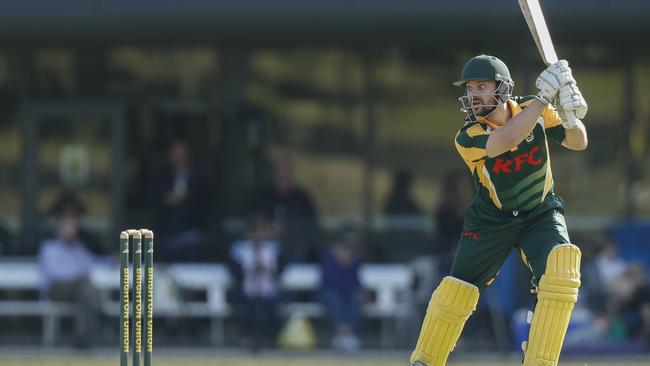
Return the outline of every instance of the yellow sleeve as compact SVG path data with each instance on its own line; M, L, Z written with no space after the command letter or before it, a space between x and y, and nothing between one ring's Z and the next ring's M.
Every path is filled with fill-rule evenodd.
M475 123L471 125L463 127L456 136L455 143L456 148L461 156L468 166L470 170L473 170L476 162L487 157L486 149L486 145L490 132L483 129L482 125Z
M547 129L557 126L562 124L562 121L557 111L553 106L549 104L544 110L542 113L542 116L544 120L544 128Z
M552 105L548 105L542 113L542 115L544 122L544 128L546 132L547 137L551 140L560 144L564 141L565 137L565 130L562 125L562 121L556 109Z

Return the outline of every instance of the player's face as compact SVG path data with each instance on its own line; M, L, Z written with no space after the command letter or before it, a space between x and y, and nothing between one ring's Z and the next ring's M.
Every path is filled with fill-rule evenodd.
M473 80L466 83L466 92L474 114L484 116L494 110L495 101L494 94L497 85L495 80Z

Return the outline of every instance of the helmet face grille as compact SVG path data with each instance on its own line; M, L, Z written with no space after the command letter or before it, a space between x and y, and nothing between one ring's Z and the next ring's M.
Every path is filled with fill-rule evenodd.
M491 111L485 115L477 115L472 108L472 97L466 94L467 92L462 96L458 98L461 104L461 109L459 110L466 114L468 120L473 121L477 121L479 116L482 117L486 117L500 105L507 102L512 96L513 85L512 81L503 79L505 80L500 80L494 92L489 94L483 94L492 96L495 104L486 104L485 107L492 107Z

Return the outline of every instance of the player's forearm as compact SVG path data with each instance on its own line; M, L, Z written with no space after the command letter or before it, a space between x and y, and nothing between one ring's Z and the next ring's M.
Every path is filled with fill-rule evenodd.
M588 144L588 140L585 126L582 122L578 120L577 128L565 129L565 138L562 145L569 149L578 151L586 149Z
M546 106L538 100L534 100L527 108L512 118L502 127L492 132L486 144L486 152L489 157L495 157L511 149L516 146L531 132L542 112Z

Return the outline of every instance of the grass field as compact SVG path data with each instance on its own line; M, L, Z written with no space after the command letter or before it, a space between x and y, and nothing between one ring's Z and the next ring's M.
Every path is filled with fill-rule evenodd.
M358 357L346 358L335 358L315 359L307 357L272 358L256 357L232 357L222 358L216 357L196 358L170 357L158 357L153 361L154 366L263 366L304 366L308 365L319 366L405 366L405 363L394 359L384 360L374 358L366 359ZM20 355L0 358L0 366L118 366L118 359L114 357L86 357L54 356L24 357ZM650 362L641 360L632 362L605 360L600 361L582 362L560 362L560 366L587 366L591 365L624 366L647 366ZM520 365L519 361L510 360L501 362L486 362L472 361L450 362L448 366L495 366Z

